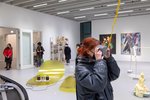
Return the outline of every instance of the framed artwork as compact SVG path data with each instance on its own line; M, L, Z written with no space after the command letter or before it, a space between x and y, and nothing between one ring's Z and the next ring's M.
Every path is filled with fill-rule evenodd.
M101 34L99 35L99 39L102 45L104 45L107 46L110 45L111 51L112 54L116 54L116 34L112 34L112 39L111 39L111 42L110 42L110 36L111 36L111 34ZM109 44L110 43L110 44Z
M141 45L141 35L138 31L137 33L121 33L121 54L128 55L141 55L141 47L140 49Z

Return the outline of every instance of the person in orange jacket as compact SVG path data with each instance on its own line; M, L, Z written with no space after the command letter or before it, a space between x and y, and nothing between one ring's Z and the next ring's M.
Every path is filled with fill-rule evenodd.
M6 66L5 68L8 70L11 68L12 61L12 57L13 53L12 47L10 43L8 43L6 48L4 49L3 54L5 58Z

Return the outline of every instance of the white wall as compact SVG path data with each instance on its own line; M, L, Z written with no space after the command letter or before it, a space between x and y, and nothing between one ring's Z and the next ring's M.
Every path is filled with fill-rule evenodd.
M44 47L45 51L44 58L46 60L50 59L50 39L51 37L54 38L59 35L63 35L68 38L69 38L69 44L72 50L72 59L74 59L76 54L75 55L75 51L74 53L76 43L79 43L80 39L80 24L77 22L54 16L32 11L18 7L13 6L1 3L0 4L0 26L11 27L22 29L29 29L37 31L41 31L42 33L42 43Z
M128 55L121 55L121 33L132 32L140 32L141 34L141 47L150 47L150 15L144 15L140 16L136 16L120 18L117 19L117 24L116 24L114 33L116 33L116 55L113 56L117 59L115 60L124 61L130 61L130 56ZM92 36L98 39L99 39L99 34L105 34L105 33L109 34L111 33L111 29L113 21L113 19L107 19L103 20L96 20L92 21ZM149 54L150 48L141 48L141 56L138 56L137 59L139 61L146 62L150 62L150 52Z
M0 35L0 61L4 61L3 51L6 45L5 44L6 40L5 40L3 35Z

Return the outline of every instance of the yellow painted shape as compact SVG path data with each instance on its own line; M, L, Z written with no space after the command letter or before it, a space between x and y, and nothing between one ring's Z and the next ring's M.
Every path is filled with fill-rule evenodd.
M64 92L75 92L76 90L76 85L75 78L72 74L72 76L68 76L61 85L59 89Z
M115 16L113 21L111 34L113 34L114 30L114 27L116 23L118 16L118 14L120 7L121 0L118 0L118 4L116 10Z
M64 73L64 64L62 62L56 61L49 61L51 60L44 62L40 67L40 68L36 76L29 80L27 83L28 86L42 86L49 85L53 84L57 82L63 77ZM37 78L38 76L43 77L49 76L50 80L48 81L38 81Z

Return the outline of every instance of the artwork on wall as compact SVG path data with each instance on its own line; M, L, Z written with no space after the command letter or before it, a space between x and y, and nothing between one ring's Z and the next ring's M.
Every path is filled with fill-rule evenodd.
M112 34L112 36L111 43L110 40L110 38L111 34L100 34L99 37L99 39L102 44L103 45L108 46L109 43L110 41L110 45L111 50L112 54L116 54L116 34Z
M140 49L141 45L141 35L138 31L137 33L121 33L121 54L130 55L141 55L141 47Z
M59 36L55 38L57 39L55 41L57 42L53 43L55 42L51 40L50 42L51 56L51 60L65 61L63 60L65 60L64 55L64 48L65 44L68 44L68 40L69 42L68 38L67 38L63 36Z

